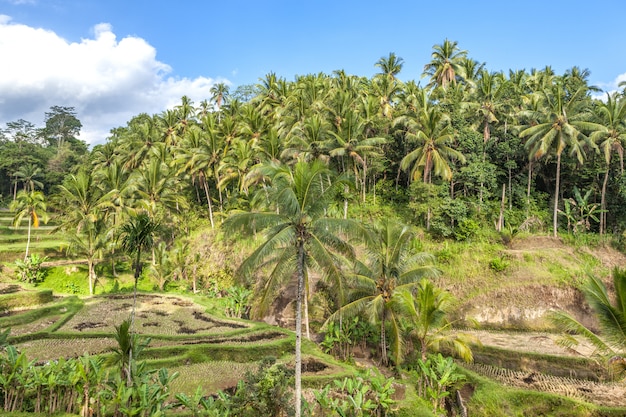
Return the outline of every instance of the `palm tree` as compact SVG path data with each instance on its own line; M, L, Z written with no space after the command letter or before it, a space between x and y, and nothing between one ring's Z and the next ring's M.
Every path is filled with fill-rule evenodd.
M36 178L41 176L42 172L40 167L35 164L25 164L12 174L17 180L23 182L24 187L24 191L29 192L34 191L36 186L38 188L43 188L43 184L38 180Z
M342 185L340 181L327 181L331 178L329 169L320 161L305 162L301 160L292 167L282 165L272 164L259 168L265 176L272 179L271 198L275 205L264 212L245 212L232 214L223 225L230 230L241 228L249 232L265 231L264 241L239 267L238 274L245 276L266 265L273 265L263 291L262 299L266 304L275 288L295 276L297 280L296 304L295 389L296 417L301 415L301 366L302 312L306 278L310 270L318 271L328 278L338 279L340 274L337 265L337 255L353 256L352 247L340 237L346 231L356 232L359 228L354 221L329 218L325 215L330 201Z
M568 347L574 346L578 343L572 334L580 334L596 348L596 353L608 361L608 365L615 365L619 371L626 371L626 270L616 267L613 271L612 275L615 292L615 297L610 297L604 283L598 278L591 276L582 289L586 299L599 323L601 334L596 334L565 312L556 312L552 314L551 319L561 330L568 334L559 342Z
M601 102L595 107L596 119L602 127L590 135L590 139L598 145L604 157L606 164L606 169L602 187L601 198L600 227L599 231L601 236L606 228L606 192L610 169L611 161L613 153L617 153L620 159L620 171L623 176L624 170L624 144L626 140L626 100L618 98L616 93L611 95L607 93L607 98L606 102Z
M433 106L420 110L416 119L410 120L408 124L407 139L417 142L417 147L402 158L400 166L404 170L410 170L412 180L422 179L426 183L432 183L432 173L448 181L452 178L452 171L451 167L452 159L456 159L462 162L466 159L460 152L449 146L454 139L453 132L448 120L439 109Z
M208 114L202 119L203 129L193 126L188 130L185 139L184 146L175 158L173 163L180 166L178 174L184 171L188 172L194 182L198 179L205 193L208 208L211 227L214 227L214 216L208 180L209 176L216 176L216 183L219 179L217 171L217 166L221 158L222 152L216 131L213 127L214 115ZM221 201L221 191L220 193L220 203Z
M482 69L479 73L478 77L475 82L475 88L473 89L474 97L464 104L467 110L477 115L476 127L483 132L482 164L486 163L486 152L488 143L491 138L492 125L499 122L498 117L503 110L504 102L503 97L506 91L507 83L503 73L495 73ZM483 200L484 181L481 174L479 205L479 211L482 206Z
M229 88L227 84L223 83L216 83L211 87L210 92L212 94L211 101L215 102L217 106L217 110L219 111L224 103L227 99L229 95Z
M133 264L134 274L134 291L133 306L131 314L131 332L133 328L136 304L137 288L138 280L141 274L142 269L141 254L153 248L156 235L160 229L159 223L155 221L146 213L140 213L131 217L126 223L122 225L118 239L120 241L122 249L132 258L134 256Z
M403 345L399 312L394 306L393 298L398 290L414 288L417 282L424 277L435 277L440 273L434 265L434 257L430 254L414 251L415 231L408 226L389 220L374 227L367 242L367 250L364 256L366 262L356 262L354 274L349 280L351 282L350 301L327 319L327 323L335 321L342 316L351 317L364 312L372 323L380 325L381 337L381 360L383 364L388 365L388 326L390 331L391 348L394 363L399 366L402 358L402 349Z
M404 289L395 292L392 302L394 309L398 311L405 320L409 334L415 339L420 350L421 360L426 361L428 352L436 351L443 345L452 347L461 358L468 362L474 360L469 344L475 342L474 338L464 334L450 333L451 324L446 317L451 306L452 298L449 293L438 288L430 281L424 277L413 289Z
M367 160L368 156L377 155L381 145L388 141L382 137L367 137L367 127L364 120L357 110L350 110L345 116L336 131L331 131L331 135L334 137L335 141L331 146L329 153L330 157L339 157L343 173L348 171L344 164L344 157L346 157L351 163L355 178L360 181L363 200L365 199L367 174ZM358 166L362 166L362 177L359 173Z
M461 50L457 47L458 42L445 39L441 45L437 44L433 46L433 51L431 55L431 62L425 65L423 77L430 76L429 87L435 86L445 88L450 84L455 84L457 75L461 73L461 64L463 60L467 55L467 51Z
M55 196L56 205L64 208L59 218L60 222L59 229L67 231L71 234L71 243L68 250L77 252L87 257L89 287L90 295L93 295L93 285L95 281L95 262L106 242L108 210L114 208L113 203L116 190L112 190L106 193L96 185L96 180L92 174L82 171L77 174L72 174L67 177L63 185L58 186L58 192ZM108 169L116 166L112 165Z
M381 74L393 80L396 79L397 74L401 72L404 62L403 58L396 56L395 52L390 52L388 57L381 57L375 64L376 67L380 68Z
M143 169L134 171L134 181L136 195L138 196L137 204L152 216L156 216L157 208L160 206L169 210L178 212L187 207L187 202L183 195L179 193L177 178L174 173L168 166L158 159L151 159Z
M75 230L70 233L69 240L68 251L80 256L84 256L87 260L88 272L89 294L93 296L97 278L95 272L96 261L102 257L102 253L107 247L109 241L109 237L107 231L109 227L103 215L98 217L96 220L85 223L80 231Z
M45 212L47 207L44 194L40 191L32 191L28 192L21 190L17 195L16 199L10 204L10 210L16 212L13 221L13 226L16 227L20 224L24 217L28 217L28 228L27 243L25 253L24 262L26 262L28 256L31 238L31 227L35 228L39 227L39 221L40 217L46 224L49 215Z
M520 132L520 138L527 138L526 146L529 150L530 159L538 159L546 155L556 155L557 161L553 217L553 235L557 238L561 164L562 153L565 149L570 148L570 154L576 157L579 163L583 162L585 154L583 147L585 143L595 147L581 131L592 131L602 129L600 125L584 120L587 114L585 98L587 89L582 87L572 93L566 92L561 83L557 82L549 89L542 89L541 94L545 107L538 124L531 126Z

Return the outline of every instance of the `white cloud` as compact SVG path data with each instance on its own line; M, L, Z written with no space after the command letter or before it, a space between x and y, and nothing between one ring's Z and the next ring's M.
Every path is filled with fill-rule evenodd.
M143 39L131 36L118 40L110 25L104 22L93 27L93 38L83 39L79 42L69 42L51 31L12 22L10 17L0 14L0 54L5 64L0 66L0 129L6 122L23 118L41 126L44 114L53 105L74 107L84 127L80 138L90 143L103 143L111 128L125 125L133 116L143 112L151 114L160 112L179 103L182 96L187 94L195 103L210 97L210 88L216 82L229 82L202 77L192 79L171 77L172 67L156 59L156 49Z
M590 95L595 99L606 101L607 99L607 93L611 95L616 92L623 91L623 87L619 87L619 83L626 81L626 73L622 73L617 76L612 82L608 83L601 83L596 85L603 91Z

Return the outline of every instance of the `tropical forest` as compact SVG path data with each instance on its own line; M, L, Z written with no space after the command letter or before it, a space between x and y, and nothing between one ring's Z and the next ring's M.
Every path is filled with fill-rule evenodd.
M606 93L589 83L589 71L575 66L559 74L550 67L494 72L451 39L435 45L422 74L402 74L404 60L393 52L371 61L376 74L366 77L338 71L303 75L288 80L275 73L265 74L253 85L213 84L211 96L197 103L184 95L174 107L157 114L140 113L111 131L105 141L90 145L80 139L82 122L72 102L51 106L40 127L22 118L0 127L0 408L5 416L378 416L625 416L626 412L626 180L623 169L626 138L626 89Z

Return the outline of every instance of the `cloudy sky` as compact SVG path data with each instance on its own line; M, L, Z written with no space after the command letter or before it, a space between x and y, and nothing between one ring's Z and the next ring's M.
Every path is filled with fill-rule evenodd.
M439 44L446 38L457 41L470 57L486 64L489 70L542 68L550 64L558 74L575 65L591 71L591 83L605 90L614 89L618 81L626 79L626 37L623 33L623 19L626 14L626 1L575 2L571 1L454 1L442 2L394 1L357 1L233 0L229 1L191 0L180 2L153 0L0 0L0 129L8 122L22 118L42 127L45 112L53 105L74 107L83 125L81 138L92 144L104 142L111 128L125 125L133 116L143 112L158 113L179 103L181 96L188 95L195 103L210 97L209 89L215 82L227 82L233 89L242 84L253 84L270 72L291 80L298 74L325 72L342 69L351 74L370 76L376 72L374 62L393 51L406 62L399 78L419 80L434 44Z

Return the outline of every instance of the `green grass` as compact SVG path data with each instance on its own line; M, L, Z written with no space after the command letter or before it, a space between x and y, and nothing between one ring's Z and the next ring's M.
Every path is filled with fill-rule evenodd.
M0 311L9 310L17 308L36 306L52 301L52 291L48 290L41 290L37 291L23 291L16 293L4 294L0 295Z

